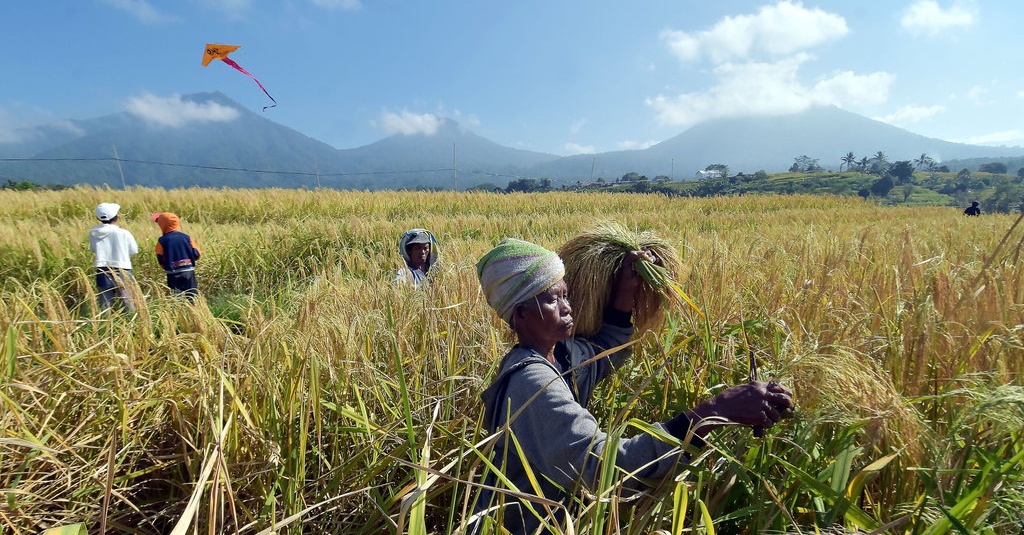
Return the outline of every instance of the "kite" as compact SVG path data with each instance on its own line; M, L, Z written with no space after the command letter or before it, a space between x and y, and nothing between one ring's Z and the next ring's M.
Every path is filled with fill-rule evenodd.
M205 68L213 60L218 59L222 61L240 72L252 78L274 104L270 106L263 107L264 112L268 108L277 106L277 101L269 94L261 82L235 62L228 57L228 54L240 48L240 45L208 44L207 43L203 57L202 64Z

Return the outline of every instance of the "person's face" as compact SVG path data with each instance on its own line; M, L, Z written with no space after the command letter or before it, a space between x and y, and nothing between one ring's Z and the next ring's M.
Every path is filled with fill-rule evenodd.
M430 255L430 243L415 243L410 245L408 249L410 260L414 267L421 269L426 266L428 260Z
M572 311L568 296L568 287L564 280L560 279L557 283L546 291L517 305L514 316L516 330L521 339L526 338L543 345L553 345L557 342L568 339L572 335L573 325Z

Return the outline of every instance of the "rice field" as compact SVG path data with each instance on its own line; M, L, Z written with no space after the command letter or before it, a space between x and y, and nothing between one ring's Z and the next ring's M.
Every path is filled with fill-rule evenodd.
M763 377L778 380L794 390L798 414L759 438L743 427L718 430L682 476L639 500L590 503L572 527L575 533L1020 533L1024 527L1024 265L1019 214L964 218L956 207L881 207L857 198L814 196L752 196L691 199L645 195L552 193L524 194L263 190L78 189L0 194L0 533L22 535L64 526L96 533L373 533L444 534L460 532L487 454L478 395L488 384L513 337L480 294L473 265L505 236L528 239L554 250L601 221L652 233L679 252L678 283L703 314L682 306L640 337L630 364L604 383L593 406L606 429L625 434L640 432L645 422L664 421L726 385L746 380L752 355ZM122 204L121 226L133 231L142 251L134 260L140 306L136 315L99 313L87 235L98 202ZM203 250L197 273L202 298L195 305L168 295L152 249L160 232L147 216L154 211L174 211ZM440 260L425 291L396 287L390 282L401 263L396 241L405 229L429 228L440 240Z

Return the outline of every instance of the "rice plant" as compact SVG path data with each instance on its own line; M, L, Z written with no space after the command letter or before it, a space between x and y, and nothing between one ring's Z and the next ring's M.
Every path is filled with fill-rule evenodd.
M723 387L746 379L751 354L765 379L779 380L794 389L798 415L759 439L742 427L718 430L680 478L635 501L590 502L573 526L575 533L758 533L763 532L1018 533L1024 519L1024 306L1020 229L1008 235L1016 216L989 215L968 220L951 207L888 208L840 197L785 196L695 199L609 194L518 194L256 190L79 189L57 192L0 192L0 531L22 535L80 523L89 533L237 532L242 533L456 533L461 529L487 457L478 398L510 344L509 329L492 315L478 289L473 263L503 237L521 237L557 250L605 220L632 235L618 250L645 247L643 235L657 237L667 275L694 303L656 310L665 315L638 340L632 361L604 383L592 407L608 430L623 435L651 431L639 423L665 420ZM144 304L135 315L98 312L87 236L95 203L117 200L143 251L135 259L135 274ZM144 216L153 211L174 211L204 250L197 273L203 298L193 305L168 294L152 251L159 229ZM390 277L402 261L393 243L410 227L428 227L440 241L442 254L426 290L395 288ZM571 294L578 321L586 293ZM608 473L604 495L615 496L615 474ZM615 269L596 259L593 271Z

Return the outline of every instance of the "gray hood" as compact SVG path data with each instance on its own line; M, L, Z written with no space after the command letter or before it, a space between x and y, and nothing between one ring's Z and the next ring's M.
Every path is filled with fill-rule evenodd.
M432 233L422 228L407 230L399 240L399 251L406 264L410 265L410 258L407 250L407 246L411 240L424 233L428 236L430 245L431 245L427 264L428 268L436 263L438 256L438 242Z

